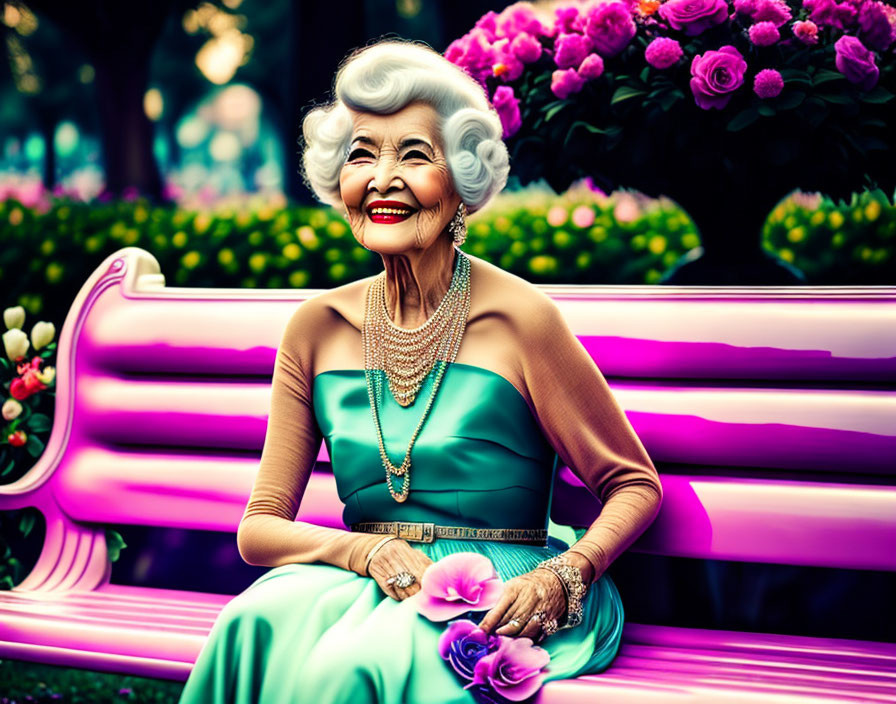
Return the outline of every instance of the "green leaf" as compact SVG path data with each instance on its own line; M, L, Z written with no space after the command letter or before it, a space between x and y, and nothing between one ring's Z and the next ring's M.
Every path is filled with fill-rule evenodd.
M25 538L30 534L35 522L35 515L33 512L29 512L22 515L19 524L19 529L22 533Z
M105 528L105 534L108 554L111 562L115 562L119 559L121 549L127 547L121 535L116 531L110 528Z
M767 104L761 103L756 107L759 114L765 117L770 117L776 115L776 110L771 106Z
M608 129L604 129L588 123L582 120L578 120L574 122L573 121L570 131L575 129L581 127L587 130L592 133L597 134L606 134L608 131Z
M804 71L797 69L790 69L783 69L779 71L786 84L789 83L804 83L807 85L812 85L812 78Z
M830 81L841 80L845 80L845 76L838 72L825 69L818 70L812 78L812 85L819 85Z
M750 107L743 110L730 121L727 126L727 130L732 132L739 131L747 127L758 119L759 113L755 108Z
M9 461L9 463L0 473L0 477L5 476L11 472L15 465L15 459Z
M36 458L40 456L46 446L35 434L29 434L25 445L25 448L30 455Z
M39 413L33 413L25 424L32 432L43 432L49 430L52 426L52 420L47 415Z
M610 102L611 106L631 98L640 96L645 94L645 91L627 86L620 86L615 92Z
M819 93L817 96L829 103L836 104L849 104L855 102L849 96L842 93Z
M801 91L786 91L775 101L774 105L779 110L787 110L792 109L800 105L806 97L806 93Z
M668 112L671 108L679 99L683 98L681 91L674 90L663 95L658 98L660 106L664 112Z
M550 121L557 113L565 107L571 103L568 101L562 101L558 104L556 104L545 112L544 118L544 122Z
M10 362L4 357L0 357L0 364L2 364L3 368L9 370L12 368Z
M646 83L647 82L650 70L650 66L648 65L643 69L639 75L639 77L641 81Z
M893 98L894 94L889 91L881 85L877 85L875 88L868 92L861 95L861 100L866 103L881 104L887 102Z

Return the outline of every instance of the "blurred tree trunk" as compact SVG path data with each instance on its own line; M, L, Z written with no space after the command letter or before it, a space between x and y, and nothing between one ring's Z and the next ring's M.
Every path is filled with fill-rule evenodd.
M162 180L153 152L153 127L143 110L143 99L148 86L149 66L154 46L171 11L175 8L182 9L190 4L181 0L132 0L125 2L110 0L83 0L77 3L53 0L28 0L27 6L53 21L61 30L81 43L95 70L95 85L106 178L105 194L118 197L127 189L132 188L154 200L162 200Z
M313 105L328 101L334 75L340 63L351 50L364 44L367 40L364 24L364 0L344 0L338 3L319 2L312 0L292 0L291 29L294 40L291 44L288 109L286 114L290 116L285 154L285 189L288 196L302 203L309 204L317 202L302 182L300 170L300 152L301 122L307 112Z

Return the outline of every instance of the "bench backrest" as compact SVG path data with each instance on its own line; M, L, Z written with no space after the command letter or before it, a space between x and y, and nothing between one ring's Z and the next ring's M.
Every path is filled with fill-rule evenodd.
M551 285L541 287L557 302L578 337L599 366L662 475L665 498L660 516L631 549L666 555L896 571L896 299L896 288L580 286ZM271 374L282 331L299 302L320 291L168 288L154 258L141 248L127 247L109 256L83 286L71 309L59 338L56 413L50 441L38 464L21 480L0 490L0 509L34 505L47 516L47 546L25 587L58 586L60 553L70 564L65 581L83 589L110 576L102 534L93 524L148 525L235 532L254 479L266 429ZM324 446L297 518L341 528L341 509ZM561 525L588 526L601 505L567 468L560 469L551 518Z

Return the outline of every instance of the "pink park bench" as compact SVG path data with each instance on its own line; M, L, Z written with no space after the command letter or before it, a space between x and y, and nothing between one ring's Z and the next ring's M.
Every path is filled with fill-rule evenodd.
M58 339L57 411L47 449L26 477L0 488L0 510L36 506L47 519L46 541L35 568L18 587L0 593L0 657L185 681L218 611L234 596L113 584L104 537L104 523L235 532L253 482L266 427L270 376L282 330L298 303L319 291L167 288L157 262L148 252L130 246L110 255L82 286ZM661 555L896 572L896 288L751 288L544 285L601 368L662 475L665 499L660 516L631 549ZM658 626L628 623L618 660L603 674L547 683L539 702L713 702L896 701L896 643ZM324 445L298 517L321 525L344 527ZM596 517L600 504L566 467L558 476L552 518L561 525L586 526Z

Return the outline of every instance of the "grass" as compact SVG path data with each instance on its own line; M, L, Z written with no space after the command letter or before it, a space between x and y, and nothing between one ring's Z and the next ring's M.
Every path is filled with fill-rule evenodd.
M183 687L181 682L78 669L0 658L0 704L48 703L61 704L120 704L127 702L146 704L176 704Z

